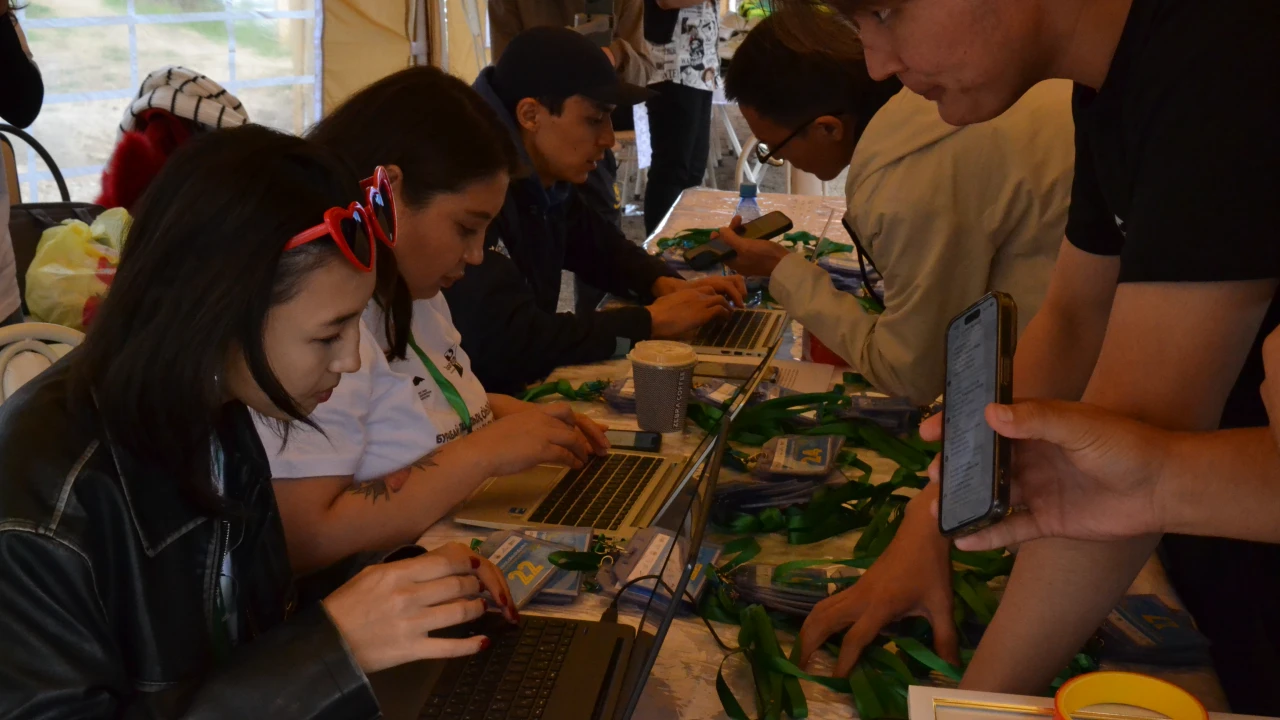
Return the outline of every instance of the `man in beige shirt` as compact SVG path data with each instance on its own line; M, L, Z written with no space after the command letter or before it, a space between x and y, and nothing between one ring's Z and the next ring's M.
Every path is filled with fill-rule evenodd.
M488 7L492 56L495 64L513 37L524 30L533 27L550 26L573 27L575 14L585 13L586 0L490 0ZM653 66L643 35L643 0L613 0L614 20L614 38L606 50L623 81L642 86L648 85Z
M847 220L883 281L883 314L868 314L853 295L835 288L826 271L771 241L744 240L728 230L720 234L739 254L729 267L745 275L770 277L770 291L797 320L880 390L927 404L942 394L945 377L944 330L950 319L989 291L1005 291L1017 301L1020 330L1036 312L1044 297L1064 231L1073 176L1074 148L1069 81L1043 82L1000 118L977 125L956 128L941 121L934 104L891 81L871 81L864 63L796 53L778 40L773 22L767 19L751 32L736 53L726 79L726 94L737 101L754 134L779 158L829 181L846 168ZM832 240L844 241L833 222Z

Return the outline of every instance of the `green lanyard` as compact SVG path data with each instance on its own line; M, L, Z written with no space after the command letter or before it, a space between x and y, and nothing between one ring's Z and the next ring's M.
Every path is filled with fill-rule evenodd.
M463 428L466 433L470 433L472 425L470 414L465 402L456 388L440 371L429 357L420 347L411 333L407 341L444 395L447 401L461 419Z

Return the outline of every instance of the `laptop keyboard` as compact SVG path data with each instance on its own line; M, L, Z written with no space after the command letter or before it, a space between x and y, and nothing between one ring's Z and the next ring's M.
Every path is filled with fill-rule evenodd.
M525 616L519 626L491 635L492 647L461 662L449 662L418 717L433 720L536 720L543 717L547 703L564 663L578 623L570 620Z
M761 337L772 325L776 314L749 310L734 310L728 319L721 321L709 323L701 328L693 345L699 346L731 349L750 350L756 348Z
M565 475L535 510L529 519L533 522L579 527L616 530L624 519L650 480L662 465L662 458L610 453L604 457L593 457L581 470L572 470Z

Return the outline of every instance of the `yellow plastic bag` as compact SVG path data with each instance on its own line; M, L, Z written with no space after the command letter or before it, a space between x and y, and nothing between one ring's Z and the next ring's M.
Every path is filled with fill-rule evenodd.
M91 322L114 277L120 253L132 219L122 207L105 211L91 226L77 220L69 220L58 226L47 229L42 235L27 273L26 296L28 310L36 319L82 330Z

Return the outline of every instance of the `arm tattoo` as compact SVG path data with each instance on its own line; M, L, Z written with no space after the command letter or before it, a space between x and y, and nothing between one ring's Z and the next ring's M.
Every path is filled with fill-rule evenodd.
M355 484L346 490L347 493L354 495L360 495L370 499L375 504L381 498L390 498L391 492L385 479L380 479L367 482Z
M414 463L409 467L390 473L384 478L354 485L345 492L355 495L360 495L371 500L375 504L380 498L390 500L392 494L399 492L407 482L413 469L425 470L426 468L439 466L432 457L433 453L422 458Z

